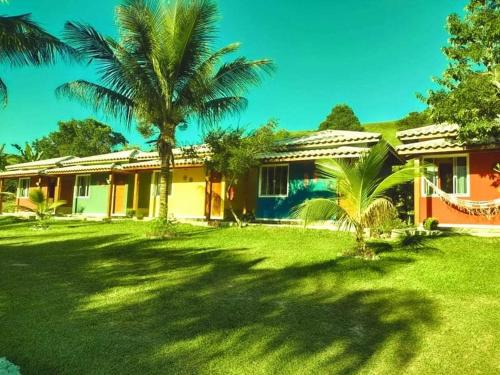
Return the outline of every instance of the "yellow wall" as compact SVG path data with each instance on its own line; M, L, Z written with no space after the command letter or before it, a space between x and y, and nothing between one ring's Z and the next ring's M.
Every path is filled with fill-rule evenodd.
M169 198L169 214L177 218L205 218L205 171L204 167L192 167L188 168L174 168L173 175L172 192ZM150 216L157 217L159 212L159 197L155 195L158 172L155 176L152 180Z

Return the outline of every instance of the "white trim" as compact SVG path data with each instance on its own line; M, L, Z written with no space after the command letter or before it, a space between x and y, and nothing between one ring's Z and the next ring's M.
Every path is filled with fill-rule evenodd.
M90 192L91 178L91 174L84 174L80 175L76 175L75 178L75 187L74 198L77 199L90 199ZM77 195L78 189L78 181L80 177L89 177L88 191L88 195L86 196L79 196Z
M272 164L265 164L260 166L259 169L258 190L258 198L284 198L288 197L289 193L290 175L290 164L288 163L276 163ZM261 185L262 178L262 172L263 168L274 167L281 167L286 166L287 168L286 195L263 195L261 192L262 183Z
M438 159L453 158L453 173L455 173L456 162L456 158L462 157L466 157L466 181L467 193L463 194L446 193L449 195L456 197L470 197L471 193L470 174L470 157L469 153L459 153L455 154L451 154L442 155L444 154L430 155L426 155L421 157L421 162L425 167L425 159ZM436 194L427 195L425 187L425 179L421 176L421 197L426 198L430 197L435 198L439 196ZM455 175L452 176L455 182ZM439 169L438 172L439 175Z
M24 199L29 198L29 193L31 182L31 177L20 177L18 180L18 184L16 198L20 199ZM25 196L23 195L22 197L20 194L21 188L21 181L23 180L28 180L27 189L27 195Z

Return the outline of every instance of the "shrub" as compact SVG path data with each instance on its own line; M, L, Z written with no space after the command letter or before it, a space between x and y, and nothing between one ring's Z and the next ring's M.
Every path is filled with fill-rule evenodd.
M126 212L126 216L127 218L131 218L135 216L135 210L133 209L127 209Z
M399 214L396 208L394 208L391 213L391 214L387 216L379 222L377 226L372 229L371 233L373 237L388 237L393 229L398 229L407 227L407 225L400 219Z
M1 358L0 359L0 374L9 375L19 375L20 371L19 367L10 362L4 357L3 357Z
M424 219L423 225L424 229L429 230L435 230L438 228L439 222L436 218L432 217L431 217Z

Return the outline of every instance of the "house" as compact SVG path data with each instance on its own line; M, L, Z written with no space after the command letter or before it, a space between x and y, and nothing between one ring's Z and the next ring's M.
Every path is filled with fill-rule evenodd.
M415 180L414 185L415 223L421 223L428 217L436 217L442 227L500 227L500 173L493 168L500 160L500 144L496 143L484 145L467 144L458 140L458 126L453 124L437 124L398 132L397 137L404 143L395 148L398 153L408 159L414 159L419 165L426 165L426 175Z
M226 197L225 181L223 176L207 172L201 159L209 156L209 150L204 145L196 146L196 158L186 156L182 149L174 149L175 165L171 172L169 191L169 214L180 219L223 219L227 216L227 199L231 199L233 209L243 214L250 214L260 221L276 221L291 220L291 210L305 200L316 197L330 197L335 189L335 181L324 179L317 175L316 160L328 158L356 159L382 139L379 133L326 130L301 137L281 140L273 152L258 156L262 161L260 167L253 170L234 187L230 197ZM160 161L157 152L143 152L136 149L85 157L68 157L9 166L7 172L0 172L0 187L3 179L18 179L17 202L18 210L30 205L28 197L30 189L41 188L49 201L64 200L67 204L57 212L74 215L110 217L118 217L132 214L139 217L159 217L159 179ZM393 149L391 164L399 161Z
M285 140L279 143L276 151L262 156L262 164L257 173L255 212L256 220L290 220L292 208L308 199L320 197L331 197L335 189L335 181L323 179L318 175L316 164L318 160L331 158L338 159L357 159L372 146L381 141L381 134L369 132L326 130L313 133L307 136ZM397 162L394 151L391 162Z

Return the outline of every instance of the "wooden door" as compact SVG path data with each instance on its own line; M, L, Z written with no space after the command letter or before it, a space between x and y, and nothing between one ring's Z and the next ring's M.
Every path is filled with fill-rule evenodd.
M113 198L113 214L121 215L126 213L126 207L127 189L126 189L128 181L128 175L123 175L115 174L114 176L113 193L114 200Z
M211 197L210 218L213 219L222 218L223 214L222 209L222 179L220 174L213 173L211 177Z

